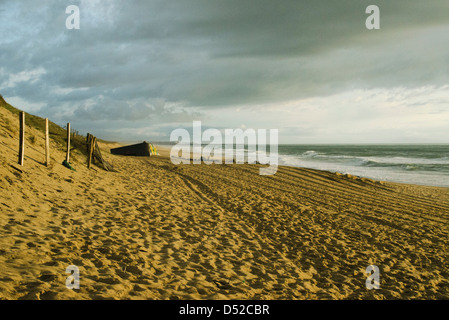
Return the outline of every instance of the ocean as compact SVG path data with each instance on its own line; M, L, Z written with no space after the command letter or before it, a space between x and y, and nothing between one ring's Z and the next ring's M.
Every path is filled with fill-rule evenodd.
M424 144L420 145L411 145L407 144L393 145L383 145L278 145L279 165L312 168L334 172L347 173L358 176L379 180L413 184L422 185L449 187L449 144L443 145Z
M434 144L410 144L348 145L327 145L323 144L313 145L289 145L278 145L278 165L309 168L354 175L378 180L421 185L449 187L449 144L440 145ZM248 153L248 145L242 150L236 150L236 154L243 152L246 160ZM164 146L171 148L173 144ZM269 151L269 145L266 150Z

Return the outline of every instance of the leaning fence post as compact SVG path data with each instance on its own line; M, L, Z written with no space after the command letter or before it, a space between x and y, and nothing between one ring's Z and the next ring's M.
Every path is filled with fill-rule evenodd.
M20 112L20 128L19 147L19 158L18 162L22 167L24 163L24 156L25 136L25 112Z
M46 163L47 168L50 164L50 156L49 139L49 127L48 118L46 118L45 121L45 145Z
M90 168L91 163L95 147L96 139L96 137L92 136L91 135L90 143L90 147L88 161L88 168Z
M66 162L69 163L70 157L70 123L67 123L67 147Z

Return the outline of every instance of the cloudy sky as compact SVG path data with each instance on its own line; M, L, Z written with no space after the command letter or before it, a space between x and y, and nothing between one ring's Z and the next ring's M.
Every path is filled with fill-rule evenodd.
M18 1L0 0L0 92L9 103L28 112L50 119L62 125L71 121L72 127L84 133L89 132L104 139L127 141L142 140L153 141L168 140L172 129L192 127L192 120L201 120L204 128L278 128L280 143L449 143L449 0L390 0L386 1L336 0L170 0L122 1L118 0ZM374 3L380 7L380 30L369 30L365 27L366 7ZM66 29L66 8L76 4L80 10L80 30Z

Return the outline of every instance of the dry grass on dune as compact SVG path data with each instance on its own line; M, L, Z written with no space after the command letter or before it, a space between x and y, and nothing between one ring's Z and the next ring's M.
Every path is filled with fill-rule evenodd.
M137 158L107 155L108 145L103 144L104 156L119 172L111 173L97 168L87 170L84 155L75 153L72 164L77 171L71 171L60 164L64 158L63 148L53 141L53 167L43 167L42 137L37 129L27 128L27 132L36 136L35 145L28 144L24 168L16 166L15 115L0 107L0 269L0 298L9 299L397 299L449 299L448 240L449 189L386 183L306 169L280 167L275 176L258 176L259 165L173 165L167 157ZM367 290L365 286L365 269L372 263L380 268L381 290ZM66 267L74 264L80 268L80 290L70 290L65 287Z

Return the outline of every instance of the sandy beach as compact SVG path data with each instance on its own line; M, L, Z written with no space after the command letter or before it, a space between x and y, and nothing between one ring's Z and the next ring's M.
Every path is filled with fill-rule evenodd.
M310 169L280 167L274 176L259 176L259 165L173 165L168 157L168 150L159 149L161 156L131 157L111 155L109 149L119 144L101 143L103 155L118 171L107 172L95 166L89 170L82 155L73 153L71 163L76 171L69 170L61 164L65 157L64 148L52 142L52 167L44 167L43 133L27 126L27 134L36 136L34 143L27 143L24 167L17 165L17 118L0 107L0 298L6 299L449 299L449 227L449 189L382 182ZM365 285L367 266L373 264L380 268L380 290L368 290ZM68 265L76 265L80 271L80 290L68 290L65 284Z

